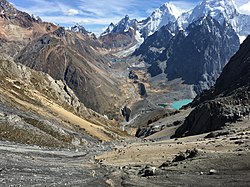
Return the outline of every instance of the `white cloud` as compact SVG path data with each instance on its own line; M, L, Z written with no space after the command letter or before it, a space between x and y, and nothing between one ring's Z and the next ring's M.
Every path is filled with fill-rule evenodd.
M239 11L242 13L250 15L250 0L249 2L238 7Z
M74 16L80 14L80 11L75 9L70 9L66 11L65 14L66 15L70 16Z

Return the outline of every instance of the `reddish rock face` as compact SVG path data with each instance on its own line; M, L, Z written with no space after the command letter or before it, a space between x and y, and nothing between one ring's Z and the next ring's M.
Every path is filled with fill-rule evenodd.
M104 36L101 36L100 39L103 43L103 47L108 48L106 49L111 49L115 50L117 48L126 48L135 44L136 44L135 33L136 32L131 29L129 29L129 31L122 33L110 33Z

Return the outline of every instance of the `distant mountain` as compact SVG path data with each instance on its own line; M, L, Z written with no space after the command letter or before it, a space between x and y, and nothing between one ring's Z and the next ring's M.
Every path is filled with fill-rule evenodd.
M195 85L195 90L198 94L202 90L207 89L214 84L216 79L220 74L226 63L230 58L238 49L240 44L239 39L236 33L230 25L226 24L222 26L215 20L209 16L205 18L201 18L193 23L184 31L179 31L174 37L167 25L151 36L147 38L143 44L133 53L145 62L151 65L148 70L152 77L165 73L169 81L170 80L180 78L184 80L184 83L188 84Z
M101 35L102 36L104 36L111 33L115 27L115 26L112 22L108 27Z
M124 18L115 25L112 22L109 26L100 36L104 36L111 33L114 34L127 32L130 28L136 30L138 30L141 34L143 38L145 38L151 35L156 31L160 29L162 26L166 25L170 22L175 22L177 19L183 12L184 11L179 8L177 8L174 4L170 3L165 3L159 8L154 10L152 14L147 18L145 20L139 21L135 19L130 20L129 16L125 16L125 18Z
M124 47L130 47L136 44L142 40L141 38L146 38L151 35L156 31L160 29L161 27L170 23L171 22L175 22L178 17L180 16L183 11L171 3L165 3L159 8L153 11L153 12L147 19L140 21L135 20L137 19L129 19L129 16L125 16L125 18L124 18L116 24L111 23L107 29L100 35L100 38L103 42L105 47L111 48Z
M132 21L127 15L115 25L112 22L109 26L104 33L101 34L99 38L103 43L103 46L109 49L121 48L127 48L132 46L139 42L137 38L140 37L138 31L138 23L136 19L132 19Z
M165 26L161 28L152 35L147 38L141 45L138 49L137 48L133 54L135 56L140 56L141 59L145 62L150 64L156 61L157 59L160 55L166 48L166 47L171 39L173 38L173 35L169 29L169 27L167 26Z
M149 37L145 39L144 42L132 55L147 63L150 64L148 71L152 76L156 76L162 73L165 73L168 79L172 80L176 78L182 78L186 84L194 84L197 93L212 86L230 57L238 50L239 44L250 32L249 24L250 24L249 16L240 14L233 0L222 0L218 1L212 0L204 0L192 10L184 13L173 23L171 22Z
M239 49L239 45L240 45L238 36L230 25L225 24L222 26L215 20L209 16L205 18L202 18L191 24L189 26L185 31L181 31L171 40L166 49L162 52L157 60L162 61L166 61L166 67L163 72L166 73L168 80L172 80L178 78L182 78L186 84L191 84L195 85L195 90L198 94L201 90L208 89L213 85L220 74L223 68L228 61L235 53Z
M201 95L197 96L191 105L194 107L196 107L186 119L184 123L175 133L174 137L177 137L193 135L204 133L220 129L228 123L235 122L240 119L246 117L250 115L250 47L250 37L249 35L241 46L239 51L234 55L226 66L223 70L214 87L207 91L204 91Z
M221 25L225 24L225 22L230 24L239 36L243 37L245 38L249 33L250 35L250 16L248 15L240 14L234 1L232 0L203 0L200 4L196 6L193 10L180 16L177 21L178 29L181 30L185 30L188 26L190 24L199 19L203 17L210 16L214 19L218 21Z
M69 30L73 31L74 32L78 32L84 34L92 34L92 33L86 30L82 25L77 24L73 26L68 29Z
M137 21L138 20L134 19L131 20L127 14L123 19L121 19L115 26L112 22L109 26L104 33L101 34L101 36L104 36L111 33L114 34L120 34L128 32L131 29L137 29Z
M153 12L147 19L143 20L138 23L140 32L141 33L143 38L146 38L151 35L155 32L159 30L161 27L166 25L170 23L171 22L175 22L177 19L184 11L174 5L175 4L169 3L165 3L159 8L153 11Z

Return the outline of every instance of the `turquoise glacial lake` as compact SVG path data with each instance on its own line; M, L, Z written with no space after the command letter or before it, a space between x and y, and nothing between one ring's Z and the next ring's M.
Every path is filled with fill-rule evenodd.
M178 110L183 106L184 106L192 102L194 100L190 99L184 99L186 100L182 100L174 102L171 104L171 108Z

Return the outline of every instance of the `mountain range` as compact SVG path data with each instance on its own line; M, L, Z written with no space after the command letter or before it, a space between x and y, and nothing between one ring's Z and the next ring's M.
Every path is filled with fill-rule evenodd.
M192 10L185 12L170 3L165 3L147 18L141 21L126 16L116 24L111 23L104 33L97 37L78 24L67 28L47 22L19 10L6 0L0 0L0 151L0 186L156 186L249 186L250 126L250 41L249 16L240 14L232 0L204 0Z
M140 33L139 36L144 39L158 31L162 26L166 26L170 23L172 24L171 29L171 33L174 34L180 30L184 30L192 23L196 21L201 18L207 17L208 15L219 22L222 26L225 22L231 25L240 38L240 42L243 42L246 37L249 33L250 26L249 24L250 16L243 14L239 13L238 9L233 0L218 0L220 1L212 0L204 0L193 9L188 11L184 11L172 4L171 2L163 4L160 8L154 10L151 15L147 18L143 20L139 21L135 19L131 19L127 16L120 21L116 24L111 23L109 27L101 34L101 38L107 37L113 34L123 35L129 31L129 29L136 31L136 30ZM131 38L135 38L135 35L131 35L130 34ZM126 45L133 45L130 43ZM114 39L113 42L117 42Z
M149 64L148 71L153 77L164 73L169 80L180 78L186 83L195 85L195 89L196 93L200 93L202 90L207 89L213 85L224 67L233 54L238 50L240 42L249 34L250 30L248 27L250 16L241 14L238 11L234 2L230 0L215 1L211 0L207 1L204 1L198 5L192 10L184 13L179 16L175 22L170 22L152 35L146 38L144 42L133 54L139 61L143 61L147 64Z

